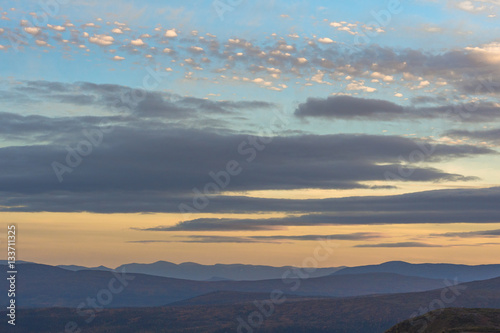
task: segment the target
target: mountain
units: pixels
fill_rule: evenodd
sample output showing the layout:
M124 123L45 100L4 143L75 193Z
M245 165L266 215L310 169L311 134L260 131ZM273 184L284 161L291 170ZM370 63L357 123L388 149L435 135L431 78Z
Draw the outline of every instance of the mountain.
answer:
M16 264L20 264L31 263L33 262L24 261L20 260L16 260ZM0 265L7 265L8 263L8 261L6 260L0 260Z
M112 271L113 269L103 266L102 265L97 267L89 267L74 265L57 265L56 267L72 271L89 270L95 270Z
M459 281L466 282L489 279L500 276L500 264L482 265L477 265L471 266L467 265L447 264L415 264L399 261L392 261L376 265L372 265L353 267L347 267L339 270L332 275L371 273L391 273L437 279L458 279Z
M128 272L183 279L204 281L205 280L211 280L215 278L230 280L255 280L280 279L285 272L295 267L288 266L277 267L258 265L232 264L225 264L205 265L189 262L178 264L165 261L159 261L157 262L148 264L134 263L122 265L116 268L117 272L123 269ZM311 277L317 277L329 275L344 267L331 267L329 268L318 268L311 275Z
M416 317L412 320L407 320L398 324L385 332L388 333L454 333L461 332L474 333L478 332L487 333L496 333L500 332L500 310L496 309L477 309L455 308L433 311L423 316ZM428 322L424 329L415 323L424 322ZM434 318L429 322L427 318Z
M258 265L232 264L225 264L205 265L189 262L178 264L165 261L159 261L151 264L137 263L132 263L119 266L114 270L127 272L191 280L206 281L234 280L239 281L246 280L251 281L273 279L280 279L285 272L295 268L290 266L277 267ZM313 277L320 277L330 275L361 274L366 273L391 273L410 276L415 276L434 279L457 279L464 282L489 279L500 276L500 264L480 265L475 266L451 264L415 264L399 261L390 261L382 264L352 267L340 267L318 268L309 275ZM58 267L74 271L81 270L113 270L104 266L94 267L87 267L72 265L59 265Z
M83 313L73 308L18 309L18 315L21 319L16 326L19 332L28 333L36 333L63 332L65 324L73 322L78 328L86 332L99 333L131 333L135 332L152 333L193 333L197 332L210 333L236 332L243 333L255 332L276 333L383 333L398 323L410 318L425 314L430 308L451 307L488 308L500 309L500 278L472 282L425 292L329 299L293 299L289 301L274 303L263 301L251 301L234 304L150 307L113 309L90 309ZM421 332L440 318L432 313L415 322L410 333ZM7 327L6 321L0 321L0 332ZM483 332L500 332L496 330ZM286 294L288 289L282 289ZM0 316L5 316L5 310Z
M105 271L95 271L89 270L71 271L52 266L36 264L18 265L17 286L20 291L16 297L20 305L27 307L76 307L90 297L94 297L100 292L106 292L106 289L124 289L112 296L112 302L104 305L108 307L151 306L158 306L180 301L216 291L229 291L242 292L269 293L274 290L285 290L287 294L303 296L317 296L346 297L363 295L430 290L443 286L443 281L416 277L411 277L388 273L374 273L354 275L327 276L318 278L300 279L297 275L290 274L290 278L286 280L279 279L252 281L198 281L177 279L134 273L126 273L125 288L121 288L120 282L123 278L120 273ZM7 279L1 279L0 284L0 290L7 290Z

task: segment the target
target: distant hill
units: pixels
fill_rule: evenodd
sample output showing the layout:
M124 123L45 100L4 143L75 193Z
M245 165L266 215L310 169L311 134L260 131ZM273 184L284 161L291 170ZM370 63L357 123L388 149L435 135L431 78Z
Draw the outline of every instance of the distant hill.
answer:
M16 264L20 264L31 263L33 262L24 261L20 260L16 260ZM7 265L8 263L8 261L6 260L0 260L0 265Z
M165 261L160 261L148 264L134 263L122 265L116 268L117 271L124 269L128 272L183 279L204 281L216 279L237 280L255 280L278 279L282 277L283 273L293 268L290 266L278 267L259 265L233 264L225 264L205 265L189 262L178 264ZM331 267L329 268L318 268L310 275L313 277L327 276L344 267Z
M55 267L57 267L68 270L72 271L89 270L95 270L112 271L113 269L100 265L102 266L94 267L89 267L74 265L59 265Z
M447 307L494 308L500 309L500 278L490 280L470 282L455 287L456 297L452 297L454 292L449 289L439 289L425 292L329 299L301 300L295 299L267 308L270 314L263 317L261 325L248 329L240 328L240 332L289 333L382 333L413 315L424 314L430 306L436 306L440 301ZM72 308L20 309L18 313L19 319L16 329L21 333L43 333L62 332L66 323L73 321L85 332L100 333L193 333L197 332L210 333L236 332L242 321L248 323L249 315L259 316L260 311L253 301L234 304L152 307L112 309L104 309L96 314L95 320L89 323ZM437 317L424 316L424 321L412 327L420 332L426 325L430 326ZM6 330L7 325L6 321L0 321L0 331ZM475 332L459 330L445 333ZM0 312L0 316L5 316L5 312ZM483 332L500 332L496 330ZM401 333L405 331L391 331Z
M457 333L461 332L472 333L496 333L500 332L500 309L477 309L455 308L450 308L443 310L438 310L431 312L424 316L420 316L411 320L407 320L398 324L385 332L387 333ZM417 324L421 322L427 322L424 330L422 326ZM427 318L433 318L429 321Z
M291 275L289 280L284 281L280 279L252 281L197 281L168 278L135 273L126 273L134 279L127 282L127 286L123 291L113 296L113 301L106 306L110 307L149 306L158 306L180 301L216 291L231 291L242 292L269 293L274 290L282 290L289 294L304 296L319 296L342 297L428 290L438 288L443 285L443 281L424 278L403 276L390 273L376 273L353 275L328 276L301 280L297 276ZM27 307L70 307L77 306L88 298L94 296L101 290L108 287L111 280L116 278L114 272L85 270L77 271L71 271L52 266L36 264L24 264L18 266L17 286L20 291L17 296L18 304ZM0 279L0 290L7 290L7 279Z
M124 269L128 272L181 279L204 281L216 281L229 280L242 281L246 280L251 281L273 279L280 279L285 272L294 268L290 266L278 267L260 265L226 264L204 265L190 262L178 264L165 261L160 261L153 263L132 263L122 265L116 268L117 272ZM359 274L368 273L390 273L436 279L457 279L464 282L489 279L500 276L500 264L482 265L432 264L415 264L399 261L392 261L380 264L352 267L340 267L318 268L312 273L310 277L319 277L331 275ZM113 270L105 266L93 267L88 267L73 265L60 265L56 267L74 271L83 270Z
M370 273L391 273L437 279L453 279L457 278L459 281L466 282L489 279L497 277L500 277L500 264L482 265L468 266L470 265L444 264L415 264L399 261L392 261L376 265L372 265L344 268L332 274L336 275Z
M179 306L202 305L232 304L236 304L252 302L256 300L265 300L269 299L270 293L243 292L231 291L217 291L213 292L192 298L169 304L168 306ZM309 299L316 299L309 297L305 296L289 295L285 295L286 299L301 301Z

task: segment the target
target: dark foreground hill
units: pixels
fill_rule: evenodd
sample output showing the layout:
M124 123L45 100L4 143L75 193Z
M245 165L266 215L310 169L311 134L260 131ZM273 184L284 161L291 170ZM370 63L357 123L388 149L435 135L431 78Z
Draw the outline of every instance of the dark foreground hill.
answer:
M75 307L100 293L109 293L105 290L120 290L112 293L112 301L102 304L106 307L125 307L158 306L180 301L216 291L227 291L261 293L270 293L273 289L281 290L286 294L305 296L318 296L341 297L429 290L441 287L444 283L440 280L404 276L388 273L377 273L354 275L330 276L315 278L301 279L296 275L291 273L288 280L236 281L196 281L167 278L134 273L122 275L113 272L84 270L80 271L71 271L52 266L36 264L24 264L18 266L17 285L18 292L16 296L19 306L30 307ZM0 290L7 290L7 279L0 279ZM1 299L3 305L7 300L6 296Z
M293 333L382 333L404 320L424 314L430 310L446 307L493 308L500 309L500 278L489 280L472 282L424 292L334 299L300 300L295 299L282 303L278 296L278 302L264 301L216 305L172 306L145 308L99 309L78 310L73 308L22 309L18 311L18 320L16 331L26 333L44 333L63 332L66 324L90 333L130 333L134 332L149 333L192 333L196 332L211 333L236 332ZM432 317L424 317L423 321L413 328L420 330L433 321ZM0 331L3 331L8 324L0 321ZM4 318L6 313L0 313Z
M385 332L388 333L457 333L461 332L474 333L496 333L500 332L500 310L496 309L477 309L455 308L439 310L430 312L425 315L401 322ZM425 326L419 323L426 322Z

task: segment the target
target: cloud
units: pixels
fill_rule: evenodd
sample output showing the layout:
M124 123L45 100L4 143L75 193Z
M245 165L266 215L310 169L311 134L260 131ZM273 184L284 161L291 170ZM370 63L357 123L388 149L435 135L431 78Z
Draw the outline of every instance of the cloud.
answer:
M384 211L370 212L364 208L363 211L355 211L332 213L330 209L324 209L329 211L328 213L291 216L280 218L254 219L202 218L180 222L172 226L161 226L145 229L143 230L152 231L259 231L284 229L290 226L314 226L337 225L368 225L401 224L440 223L495 223L500 222L499 217L493 216L493 212L482 213L472 212L461 210L460 213L446 210L428 210L420 212L400 211ZM358 209L362 209L361 202Z
M236 134L226 119L244 117L246 113L259 109L268 110L275 108L275 104L259 101L219 101L180 96L168 93L137 90L118 85L82 82L73 84L39 81L15 84L6 97L27 103L63 103L64 108L71 104L90 109L100 108L114 116L98 117L38 117L1 114L0 136L7 138L24 135L28 138L43 138L43 144L34 144L27 139L24 145L0 147L0 190L4 192L6 206L19 201L18 195L55 192L76 193L113 193L123 191L125 196L147 196L152 202L141 209L156 211L171 210L171 206L158 205L158 199L166 195L170 198L191 198L194 189L213 192L217 182L226 182L224 173L230 161L240 172L229 181L225 190L234 191L307 189L341 189L374 188L370 182L378 181L378 186L393 186L402 181L428 182L473 180L475 175L462 175L435 168L432 164L457 158L495 154L494 150L468 145L450 145L422 141L398 136L345 134L325 135L280 135L283 125L279 122L270 127L270 136L258 136L248 132ZM101 123L108 127L113 124L114 131L102 135L103 144L92 148L92 153L83 157L82 162L63 173L63 182L59 183L54 167L54 161L68 166L78 147L89 140L85 131L98 131ZM405 162L400 156L410 156L414 151L428 152L425 164ZM136 205L125 208L109 198L110 206L97 205L103 209L138 209ZM75 202L66 208L57 209L81 209L81 205ZM412 171L403 177L399 177L402 169ZM41 209L32 206L24 209ZM35 195L34 201L41 199Z
M354 247L365 248L406 248L411 247L409 248L420 247L444 247L441 245L431 244L419 242L400 242L398 243L391 243L369 244L363 244L354 246Z
M307 241L330 240L338 240L357 241L383 237L377 233L353 233L351 234L318 235L310 235L288 236L281 235L273 236L248 236L244 237L232 236L209 236L201 235L179 236L173 236L176 238L184 238L182 239L156 240L147 240L131 241L131 243L147 243L166 242L168 243L173 242L196 243L280 243L283 241ZM134 229L137 230L148 230L146 229Z
M37 35L40 34L41 30L39 27L25 27L24 30L26 32L29 34L33 35Z
M350 119L361 117L365 118L390 119L399 117L404 111L403 107L391 102L377 99L367 99L348 96L330 96L325 99L317 98L308 98L306 102L299 105L295 112L295 116L300 117L318 117L327 118Z
M308 60L307 59L303 57L300 57L295 60L299 63L298 64L302 65L308 63Z
M420 28L424 31L430 33L442 33L444 32L444 28L436 25L426 24L425 24Z
M138 46L144 46L145 44L142 39L138 39L134 40L131 40L130 43L131 45Z
M456 138L465 138L479 140L496 143L500 143L500 128L494 128L496 129L482 130L473 131L465 130L451 130L444 133L444 135Z
M108 46L113 44L114 40L115 39L111 36L103 35L95 35L93 36L88 38L89 42L92 43L102 46Z
M479 47L466 47L465 50L469 52L473 58L475 58L479 61L483 61L490 64L495 65L500 64L500 42L493 42L488 44L485 44Z
M476 7L473 2L474 1L470 1L466 0L468 1L461 1L457 3L456 7L465 11L472 12L482 11L486 9L484 6L482 6Z
M460 105L454 105L424 106L418 107L402 106L392 102L378 99L371 99L341 95L342 96L330 96L325 99L321 98L309 98L303 103L299 104L294 113L296 117L318 117L330 119L361 119L379 121L422 119L435 119L444 118L452 121L471 122L479 122L500 119L500 105L492 102L473 102ZM423 103L441 101L440 97L419 97L413 101L417 103Z
M144 117L170 116L176 118L189 118L198 113L199 117L202 113L221 114L234 114L239 111L257 109L272 109L277 106L272 103L260 101L216 101L192 97L183 97L173 94L134 89L124 86L109 84L96 84L85 82L80 82L72 84L64 84L55 82L39 81L28 81L16 86L13 90L24 93L23 97L18 96L17 100L21 99L29 100L31 95L39 99L69 103L81 105L81 101L91 102L90 97L95 107L104 107L121 109L125 107L133 114ZM114 56L113 60L122 60L124 57ZM9 95L14 96L12 91Z
M472 13L479 13L488 10L492 11L495 7L496 4L496 6L500 5L500 2L497 0L466 0L462 1L458 1L454 2L455 6L459 9Z
M204 51L205 50L201 47L196 46L192 46L187 49L193 53L203 53Z
M98 125L109 121L118 123L122 122L124 118L120 116L102 117L94 117L93 116L53 118L36 115L32 115L24 116L12 113L0 113L0 136L5 139L22 141L25 144L39 142L49 142L60 139L65 139L70 140L73 136L75 131L82 131L82 125L90 129L96 129ZM94 100L92 96L82 96L61 95L53 97L63 102L67 99L72 104L86 105L92 104Z
M437 104L442 103L447 101L447 99L445 97L441 96L427 96L419 95L421 96L416 96L411 98L412 105L413 104L433 104L433 103Z
M166 30L165 34L164 35L165 37L172 38L177 37L178 35L175 29L169 29L171 30Z
M496 78L499 74L499 43L473 44L444 51L431 51L374 45L349 47L349 44L337 43L331 38L325 37L305 38L295 39L292 45L283 40L262 44L235 37L225 40L219 39L213 35L208 34L194 38L179 39L175 28L164 31L164 36L170 38L168 50L175 50L184 59L190 56L205 53L211 62L203 66L207 75L215 75L216 71L229 68L233 69L235 77L248 77L247 69L265 65L269 65L280 69L283 75L270 82L267 78L262 78L271 84L266 89L279 90L279 84L286 84L287 75L296 75L303 78L309 77L313 71L324 70L326 76L338 81L344 85L348 91L372 93L386 87L386 85L371 85L363 80L372 79L395 85L405 85L409 89L441 89L445 84L449 89L445 93L451 96L453 86L472 95L490 93L484 87L477 91L475 82L481 77L492 74ZM71 28L72 37L68 40L83 45L77 38L84 33L85 38L91 38L101 45L112 45L111 40L89 36L87 32ZM135 47L145 45L145 36L155 36L163 28L156 27L154 32L137 34L140 38L134 40L137 45L131 44L122 48L130 52ZM337 28L353 34L356 23L332 22L331 25L342 25ZM150 38L148 44L158 49L165 49L166 39ZM145 57L152 55L148 47L132 51ZM113 28L111 35L131 29L120 25ZM43 30L48 34L60 33L54 27L65 27L55 25ZM30 32L38 35L40 28L26 26L22 29L35 29ZM187 41L199 44L198 46L185 46ZM299 84L308 85L307 79L299 80ZM500 92L500 86L495 88L493 93ZM322 44L327 45L326 49L317 46ZM234 67L235 61L242 65ZM194 62L198 63L199 59L193 58ZM405 77L404 81L400 80L401 75ZM372 27L362 26L365 30ZM178 61L174 66L181 66ZM58 39L62 36L51 36ZM350 81L344 78L350 76ZM196 78L191 74L190 79ZM34 40L28 42L35 44Z
M233 213L249 214L261 212L310 213L310 214L271 219L230 219L226 220L212 219L202 219L190 220L186 217L186 224L179 223L174 229L192 231L226 230L238 230L238 228L257 230L269 230L280 229L290 225L334 225L351 224L360 225L367 224L446 223L500 223L500 209L497 204L500 199L500 188L488 188L490 189L428 191L394 196L358 197L301 200L297 199L276 199L235 196L214 196L207 198L207 205L200 210L206 213ZM116 191L103 189L99 190L83 188L78 191L53 190L49 193L42 191L19 192L26 189L24 184L17 192L0 192L0 210L7 211L34 212L38 211L61 212L74 212L85 211L99 213L123 213L154 212L177 213L181 212L180 207L189 206L194 207L195 202L203 202L200 196L164 191ZM196 212L185 216L196 217Z
M412 140L398 137L361 135L340 135L277 137L272 139L273 144L266 147L263 143L270 139L245 135L217 134L199 130L180 129L173 126L160 126L145 128L120 126L106 136L106 145L95 150L76 171L66 177L62 184L57 183L51 165L53 161L64 162L68 152L66 148L57 144L45 146L25 146L9 148L0 148L0 158L11 163L0 164L0 182L4 190L16 192L29 189L38 191L65 190L77 191L82 188L93 190L160 190L173 192L190 192L195 187L202 187L214 181L208 174L225 168L228 161L235 161L244 172L231 180L230 190L235 191L314 188L331 189L370 188L362 183L368 181L386 181L386 173L398 175L401 162L399 158L421 148ZM430 181L462 181L472 179L458 174L452 174L430 167L416 167L406 180L425 182ZM460 146L438 145L430 161L461 156L491 154L489 149L464 145ZM68 141L72 148L83 139L81 132L75 132L75 138ZM21 162L13 157L21 154L26 157ZM169 108L178 108L177 104L173 103L162 107ZM142 104L139 108L152 108L153 104ZM173 116L182 109L168 110ZM120 177L125 177L128 182L118 182ZM19 182L17 187L11 182L14 178ZM288 165L285 169L275 167L277 165ZM17 170L15 178L10 169Z
M430 234L430 236L435 237L443 237L464 238L471 238L492 237L500 237L500 229L495 229L497 230L484 230L480 231L460 232L456 232L440 233Z
M356 90L361 90L365 92L373 92L377 91L377 89L372 87L366 86L363 83L359 82L354 82L347 84L346 89L347 91Z
M379 72L373 72L370 76L373 78L383 80L381 81L388 82L392 82L394 81L394 77L392 76L383 74Z
M48 27L53 30L58 31L64 31L67 29L64 26L56 25L47 24L47 28Z
M201 236L193 235L195 236L190 236L184 239L164 240L147 240L131 241L128 243L170 243L174 242L189 243L270 243L271 241L260 240L256 240L249 237L240 237L234 236L236 237L226 236Z
M319 43L328 44L334 43L335 42L331 39L326 37L324 38L319 38L318 41Z
M272 230L279 230L285 228L281 226L265 225L261 223L253 223L259 221L252 219L237 219L237 220L221 218L211 219L202 218L189 221L185 221L173 226L161 226L135 230L148 231L224 231L249 231Z
M125 59L125 58L121 56L115 55L112 59L116 61L120 61Z
M50 184L55 178L54 172L50 167L52 161L64 161L67 154L66 148L55 145L45 147L29 146L13 149L0 149L0 157L4 160L12 159L12 154L24 154L27 167L21 168L26 174L16 176L17 180L26 179L26 187L42 190L58 189L77 190L84 180L88 189L158 190L188 192L195 188L214 181L209 175L210 171L216 172L224 168L229 161L236 161L239 167L246 172L231 180L231 191L315 188L329 189L370 188L362 183L368 181L386 181L386 173L399 175L400 155L408 156L412 151L420 149L417 143L409 139L388 136L348 135L277 137L272 139L273 145L264 145L270 138L261 138L245 135L217 134L204 131L179 129L172 126L164 126L156 128L138 128L120 127L106 136L106 146L97 148L75 172L68 176L62 184ZM413 173L406 179L413 181L463 181L472 179L458 174L452 174L430 167L415 166ZM438 145L430 161L446 157L490 154L490 149L467 146L454 146ZM184 117L186 106L170 102L157 104L148 98L149 104L139 103L138 108L151 112L154 107L162 108L153 112L167 112L175 118L180 111ZM14 191L15 187L6 185L12 177L0 176L0 182L6 182L4 188ZM119 184L117 178L126 176L129 181ZM276 168L275 165L287 165L286 169ZM84 139L76 137L73 145ZM28 172L39 175L34 179ZM0 163L0 171L6 171Z

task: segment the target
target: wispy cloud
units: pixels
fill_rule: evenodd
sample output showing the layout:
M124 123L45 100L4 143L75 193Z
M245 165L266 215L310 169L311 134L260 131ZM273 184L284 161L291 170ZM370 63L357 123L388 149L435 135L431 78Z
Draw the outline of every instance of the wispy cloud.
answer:
M500 237L500 229L495 229L497 230L483 230L479 231L461 232L436 233L430 234L430 236L435 237L443 237L464 238L482 238L484 237L489 238L493 238Z
M389 243L369 244L365 244L355 245L354 247L368 248L372 247L373 248L393 248L424 247L444 247L441 245L433 244L418 242L399 242L397 243Z
M165 240L146 240L128 241L132 243L161 243L166 242L168 243L173 242L196 243L280 243L284 241L314 241L327 239L330 240L336 240L355 241L381 238L385 237L380 233L360 232L357 233L325 235L305 235L289 236L285 235L265 236L247 236L243 237L233 236L210 236L200 235L178 236L174 236L174 238ZM136 229L134 230L155 231L154 227L153 229Z

